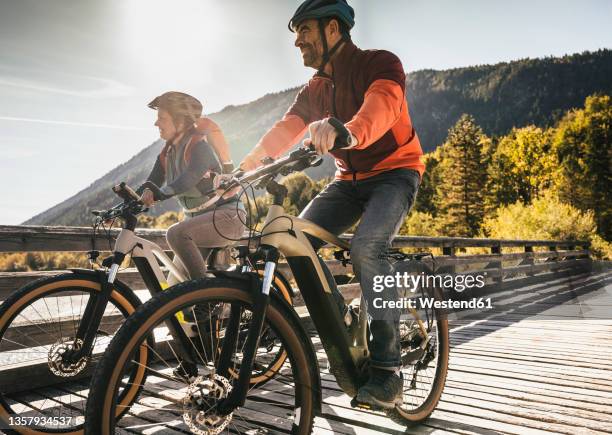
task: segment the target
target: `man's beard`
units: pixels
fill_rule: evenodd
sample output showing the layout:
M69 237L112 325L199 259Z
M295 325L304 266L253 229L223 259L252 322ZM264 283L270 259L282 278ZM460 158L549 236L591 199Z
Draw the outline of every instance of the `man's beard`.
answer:
M310 67L317 68L320 60L316 54L316 51L313 45L307 43L302 51L303 61L305 66Z

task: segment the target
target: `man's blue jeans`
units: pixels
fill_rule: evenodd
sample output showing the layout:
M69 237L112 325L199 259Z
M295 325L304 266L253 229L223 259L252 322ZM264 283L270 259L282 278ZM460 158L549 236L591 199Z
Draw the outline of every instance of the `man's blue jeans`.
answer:
M371 340L369 344L372 366L383 368L393 368L400 367L399 320L400 310L375 308L373 302L376 297L385 300L398 300L397 287L386 288L379 293L373 291L374 276L394 275L393 266L384 255L398 231L415 199L420 181L419 173L410 169L401 168L384 172L378 175L354 182L341 180L333 181L309 203L300 216L313 222L336 235L344 233L360 220L351 243L351 256L354 272L361 285L370 321ZM323 245L317 240L313 245L317 249Z

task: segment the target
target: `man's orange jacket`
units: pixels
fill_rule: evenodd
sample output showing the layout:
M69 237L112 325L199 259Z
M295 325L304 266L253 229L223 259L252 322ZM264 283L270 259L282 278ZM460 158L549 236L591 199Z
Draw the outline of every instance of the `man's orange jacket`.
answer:
M360 50L351 41L347 41L335 58L331 62L333 73L331 77L318 73L300 90L293 104L281 120L274 125L261 140L260 144L270 157L278 157L290 149L302 136L311 122L334 116L344 123L358 141L358 145L352 149L333 151L337 168L336 178L348 180L363 179L394 168L408 168L416 170L422 175L425 167L421 161L422 151L418 137L411 123L405 96L405 73L399 59L391 52L380 50Z

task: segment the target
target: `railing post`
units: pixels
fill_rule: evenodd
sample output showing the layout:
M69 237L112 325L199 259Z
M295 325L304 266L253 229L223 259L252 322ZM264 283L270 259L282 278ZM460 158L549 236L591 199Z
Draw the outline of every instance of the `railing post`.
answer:
M557 261L558 259L557 249L557 245L552 245L548 247L548 248L550 252L554 252L555 253L552 257L548 257L546 260L546 262L550 262Z
M525 256L519 264L520 265L534 265L535 263L535 258L533 254L533 246L529 245L525 245L524 248ZM531 271L526 273L527 276L532 276L534 275L533 271Z
M456 270L456 263L454 262L455 252L455 246L442 246L442 252L443 256L445 256L450 260L450 264L439 268L436 272L436 274L448 273L455 276Z
M499 260L490 262L487 266L487 268L495 269L499 270L499 277L493 279L501 289L503 281L503 263L501 257L502 251L501 244L497 244L492 246L491 247L491 254L497 255L501 256Z

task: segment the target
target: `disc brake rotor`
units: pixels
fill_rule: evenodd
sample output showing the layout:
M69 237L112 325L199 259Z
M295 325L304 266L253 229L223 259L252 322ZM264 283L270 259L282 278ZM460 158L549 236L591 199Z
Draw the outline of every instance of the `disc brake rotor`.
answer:
M75 340L71 338L61 338L50 347L48 354L48 365L52 373L60 377L72 377L82 372L87 365L87 357L81 357L78 361L69 363L64 360L64 354L69 351L75 351L80 349L83 344L82 339Z
M187 387L187 394L183 399L183 419L185 423L193 433L200 435L215 435L220 433L225 429L232 419L233 413L226 415L221 415L216 411L216 406L220 401L228 396L232 389L231 383L224 377L215 374L205 377L199 376Z

